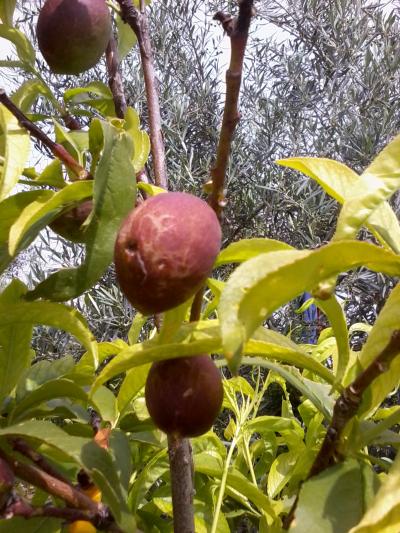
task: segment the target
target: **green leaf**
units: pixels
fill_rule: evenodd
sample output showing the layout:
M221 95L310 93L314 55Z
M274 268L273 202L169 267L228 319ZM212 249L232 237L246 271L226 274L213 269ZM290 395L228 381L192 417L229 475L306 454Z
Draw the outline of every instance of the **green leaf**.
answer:
M235 492L240 497L250 501L261 511L275 518L275 513L272 501L265 495L251 482L242 474L233 468L230 467L227 478L227 488L233 489L230 495L235 498ZM215 458L215 453L202 452L194 456L195 471L219 479L222 477L223 465L222 458Z
M44 169L35 179L35 185L48 185L60 189L68 186L64 180L61 160L55 159L48 165Z
M118 52L119 60L122 61L136 43L137 39L135 34L131 28L130 25L124 22L118 14L116 17L118 37Z
M96 410L100 415L104 422L109 422L113 428L119 415L117 402L116 398L111 390L105 387L99 387L93 395L92 397L92 401Z
M362 519L358 524L349 531L349 533L397 533L400 529L400 456L398 456L393 465L384 484L381 486Z
M24 81L16 91L12 94L11 99L16 106L24 113L28 113L41 95L52 101L54 97L51 92L47 85L46 85L41 81L35 78Z
M0 322L2 327L11 326L18 326L22 327L30 325L42 324L65 330L75 336L89 351L92 357L96 359L96 346L94 338L88 328L85 320L81 314L75 309L59 304L48 302L29 302L7 303L0 300Z
M131 346L123 350L111 360L100 373L93 386L94 391L100 385L113 377L133 368L148 363L174 358L196 355L200 353L215 353L220 348L220 338L211 334L200 339L184 343L178 342L156 345L153 340Z
M288 250L293 249L293 247L283 242L272 239L258 238L254 238L252 239L244 239L230 244L224 249L220 253L217 258L214 266L217 267L225 264L236 263L241 263L251 258L259 255L265 253L282 250Z
M302 172L313 179L331 196L341 203L349 199L357 188L365 186L359 175L343 164L329 159L308 157L301 158L293 158L277 161L278 164L289 167ZM384 202L371 214L366 222L368 229L384 244L391 247L396 253L400 253L400 227L398 219L388 203Z
M350 528L357 524L365 512L367 505L367 494L370 489L369 485L374 482L366 471L370 469L369 466L360 464L353 459L349 459L344 462L328 469L304 483L301 488L294 521L290 528L289 533L348 533Z
M132 108L128 107L125 116L125 122L124 127L126 131L130 136L134 145L134 150L132 162L136 173L140 172L144 167L150 152L150 139L146 132L140 129L140 122L138 113ZM152 194L153 195L160 192L158 187L150 186ZM162 192L166 192L163 189Z
M315 303L324 313L326 315L333 330L338 350L338 358L333 358L333 371L335 375L336 383L340 383L345 373L350 357L350 351L346 318L342 308L333 294L326 300L316 299Z
M285 366L258 358L253 358L245 357L242 364L259 366L274 371L282 377L295 388L301 392L306 398L310 400L315 407L323 414L327 420L331 420L334 402L334 397L330 396L331 388L327 385L314 382L303 377L297 369Z
M236 269L227 282L220 299L219 310L224 351L232 369L236 371L240 362L240 356L244 343L258 326L275 310L288 301L305 291L312 291L317 284L341 272L363 265L373 270L396 276L400 274L400 258L389 251L364 242L352 241L344 241L326 245L318 249L309 251L286 250L262 254L245 262Z
M158 187L152 184L143 182L139 182L137 185L140 190L146 193L146 195L151 196L155 196L159 194L165 193L169 192L164 189L160 187Z
M15 517L10 519L0 521L0 533L40 533L44 532L49 533L61 533L62 520L44 517L26 519L18 517Z
M84 87L81 87L69 89L64 92L64 99L66 103L81 104L86 104L99 110L104 116L115 116L115 110L112 93L109 87L102 82L98 81L94 81ZM93 98L92 94L99 98Z
M13 16L16 5L16 0L1 0L0 5L0 18L2 22L8 26L13 26Z
M30 348L33 325L32 324L12 324L8 326L2 324L0 328L0 403L15 387L24 371L28 368L32 357L32 352ZM27 289L23 283L18 280L14 280L0 295L0 305L7 306L17 303L26 292Z
M150 369L151 364L145 364L131 370L127 373L125 378L120 388L118 395L118 408L121 413L129 406L131 401L145 385L148 373Z
M268 476L268 494L271 499L277 496L289 481L299 457L299 451L290 451L285 453L281 453L274 461L271 466Z
M125 133L108 123L95 120L96 128L102 127L104 142L104 146L101 158L96 170L93 194L94 206L90 222L86 230L88 236L85 261L80 267L73 269L65 269L55 273L35 288L29 295L32 299L42 297L58 301L68 300L76 297L89 288L101 277L113 259L115 240L122 220L134 206L136 189L133 168L131 163L132 143L129 137Z
M66 379L58 379L56 380L47 382L32 392L25 396L23 400L16 404L15 408L10 413L8 421L9 424L14 424L28 418L33 418L32 410L39 407L41 403L58 398L70 398L75 400L79 400L86 403L87 401L87 395L82 389L82 388L70 380Z
M148 317L145 316L138 312L135 315L130 328L128 332L128 341L131 345L136 343L139 339L140 333L142 329L148 318Z
M346 200L340 213L335 234L333 240L351 239L356 236L357 232L367 220L371 214L377 210L390 196L400 188L400 160L399 156L400 144L400 135L399 135L387 145L360 177L358 186L351 191L350 197ZM392 224L388 228L384 224L380 229L380 235L384 236L386 241L393 239L392 235Z
M399 329L400 303L400 284L397 284L391 293L370 332L359 358L359 363L362 368L366 368L381 353L388 343L393 332ZM398 386L400 375L400 357L396 356L392 362L389 369L376 378L368 389L364 392L361 406L358 412L359 417L366 418L375 410L394 388Z
M80 201L91 196L93 189L93 182L88 180L75 182L65 187L60 191L55 193L51 191L44 191L40 198L28 205L22 212L18 218L11 227L9 237L9 253L13 257L23 245L24 240L31 242L45 226L60 214L68 205L72 206Z
M0 177L0 200L3 200L11 191L17 183L23 170L30 151L30 141L29 136L25 129L21 128L16 118L2 105L0 105L0 153L4 158L4 162L2 168L0 167L1 172Z
M27 64L31 67L33 67L35 60L35 51L31 44L27 38L23 33L16 29L8 26L4 24L0 24L0 37L1 37L10 41L15 45L16 51L18 56L21 61Z

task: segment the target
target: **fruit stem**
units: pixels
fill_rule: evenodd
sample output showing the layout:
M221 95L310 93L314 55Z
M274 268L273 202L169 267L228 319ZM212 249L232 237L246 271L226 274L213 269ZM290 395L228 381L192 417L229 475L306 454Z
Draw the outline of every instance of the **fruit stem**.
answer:
M146 97L148 108L151 148L154 170L154 181L157 186L167 189L167 177L165 155L165 150L161 126L161 117L159 99L150 35L147 16L142 3L140 11L134 7L131 0L117 0L121 10L121 19L130 26L134 32L138 41L145 83Z
M189 439L184 439L176 435L168 434L168 448L170 467L172 495L174 526L174 533L195 533L194 522L193 499L194 490L193 485L193 472L192 451Z
M118 47L114 36L111 36L106 49L106 59L108 78L108 83L112 93L116 114L118 118L123 119L127 109L127 104L123 86L122 76L119 67Z
M22 111L9 99L4 89L0 88L0 101L15 117L21 126L27 130L30 134L41 142L45 146L50 149L54 156L57 157L76 175L77 179L93 179L89 172L88 172L71 156L63 146L51 140L45 133L26 117Z

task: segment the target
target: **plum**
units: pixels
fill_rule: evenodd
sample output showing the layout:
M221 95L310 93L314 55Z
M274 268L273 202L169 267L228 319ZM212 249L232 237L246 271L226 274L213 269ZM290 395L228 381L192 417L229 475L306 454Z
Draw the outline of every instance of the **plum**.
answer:
M207 432L212 426L221 408L223 397L223 390L220 372L210 357L204 353L195 356L170 359L153 363L148 375L145 388L145 397L148 410L156 426L167 434L173 434L179 437L195 437Z
M40 12L37 25L37 35L39 47L52 72L63 74L78 74L94 66L105 51L111 34L111 18L109 10L104 0L47 0Z
M116 241L114 255L117 278L122 290L133 306L145 315L163 312L182 303L195 294L209 276L221 245L221 229L216 215L206 202L190 194L177 192L171 192L157 195L148 199L130 213L123 222Z

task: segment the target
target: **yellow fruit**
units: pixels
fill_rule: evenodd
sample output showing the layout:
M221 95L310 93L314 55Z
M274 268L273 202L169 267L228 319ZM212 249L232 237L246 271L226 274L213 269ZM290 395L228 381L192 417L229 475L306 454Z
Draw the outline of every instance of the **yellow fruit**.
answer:
M79 520L72 523L68 525L67 529L67 533L96 533L96 529L90 522L86 521ZM101 491L94 485L82 491L91 498L90 499L96 502L101 502Z

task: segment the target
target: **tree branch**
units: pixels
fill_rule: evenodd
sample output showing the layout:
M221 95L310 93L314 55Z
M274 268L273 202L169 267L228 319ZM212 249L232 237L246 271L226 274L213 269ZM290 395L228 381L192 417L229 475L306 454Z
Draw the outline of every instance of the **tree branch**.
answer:
M31 135L40 141L44 145L51 150L54 156L60 159L76 176L80 180L93 179L89 172L84 169L67 151L63 146L51 140L45 133L26 117L20 109L10 100L5 91L6 90L0 88L0 101L15 117L21 126L27 130Z
M174 528L174 533L195 533L194 522L193 502L194 488L192 452L191 445L189 439L179 437L172 435L168 435L168 446L172 493Z
M115 39L112 35L111 37L106 50L106 60L108 76L108 83L112 93L117 117L123 119L127 109L127 105L123 85L122 77L119 68L119 61L117 44Z
M165 157L165 150L161 126L161 117L156 76L155 71L147 17L144 8L144 3L142 2L140 11L134 7L131 0L116 0L120 6L122 20L130 26L136 35L138 41L145 83L146 97L148 106L151 150L153 159L155 183L156 185L167 189L167 177Z
M48 474L56 478L65 483L69 483L68 479L59 472L54 469L42 455L28 445L23 439L19 438L10 438L9 441L13 449L28 458L33 462L41 469Z
M221 218L222 210L225 205L224 183L234 132L240 118L238 107L238 102L241 83L244 57L247 42L250 23L253 13L253 0L239 0L239 13L237 17L232 16L221 12L216 13L214 19L219 21L230 38L231 46L231 55L230 64L226 74L226 96L221 129L217 151L217 155L215 164L211 170L212 182L212 190L209 201L219 218Z
M395 330L392 335L388 344L370 365L362 371L352 383L344 389L334 405L332 420L327 430L324 440L307 477L309 479L320 473L336 462L343 460L339 450L341 435L346 425L356 414L361 403L363 394L375 379L388 370L392 361L400 352L400 330ZM298 501L298 496L284 522L284 528L288 530L294 517Z

